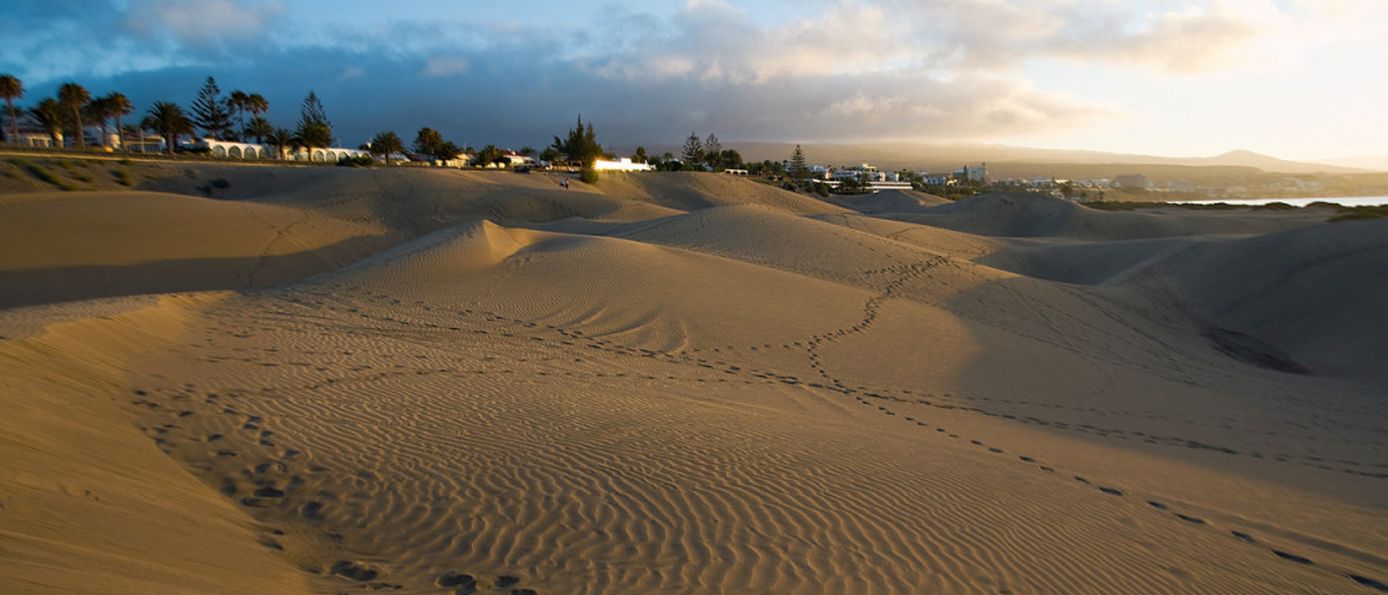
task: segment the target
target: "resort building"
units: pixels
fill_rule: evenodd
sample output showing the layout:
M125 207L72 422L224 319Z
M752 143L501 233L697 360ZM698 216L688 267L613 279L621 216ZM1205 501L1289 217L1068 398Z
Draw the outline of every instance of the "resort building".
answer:
M624 171L628 172L643 171L650 171L654 169L653 166L647 163L635 163L629 158L624 157L616 161L600 159L596 160L593 167L597 171Z
M216 140L208 138L203 138L183 146L197 150L205 150L213 157L233 159L272 159L287 158L291 160L334 163L347 158L372 157L368 151L336 147L322 148L297 148L290 150L286 147L282 155L271 145Z
M958 180L981 183L988 181L986 163L983 163L977 166L969 166L967 165L955 170L953 173L954 178Z

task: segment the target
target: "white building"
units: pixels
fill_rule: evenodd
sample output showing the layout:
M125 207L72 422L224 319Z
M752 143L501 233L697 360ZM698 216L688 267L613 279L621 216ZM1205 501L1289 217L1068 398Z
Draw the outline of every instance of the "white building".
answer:
M840 169L836 169L831 172L829 180L842 181L852 179L867 183L887 182L887 176L881 172L874 166L865 163L859 165Z
M208 138L203 138L186 146L198 149L206 149L211 156L221 158L249 160L250 159L271 159L283 157L270 145L217 140ZM356 158L363 156L370 157L370 152L361 150L335 147L306 149L300 148L291 151L287 146L284 154L291 160L335 163L343 159Z
M986 162L977 166L969 166L967 165L955 170L953 174L956 179L961 180L966 180L972 182L987 182L987 175Z
M599 159L595 161L594 168L597 171L624 171L628 172L641 171L650 171L654 169L653 166L647 163L635 163L629 158L624 157L617 161Z
M923 172L920 175L926 186L950 186L955 185L956 181L952 176L944 174L931 174Z

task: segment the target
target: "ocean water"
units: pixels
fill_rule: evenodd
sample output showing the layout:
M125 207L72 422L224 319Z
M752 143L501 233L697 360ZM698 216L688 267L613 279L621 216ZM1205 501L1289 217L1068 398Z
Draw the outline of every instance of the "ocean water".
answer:
M1381 206L1388 205L1388 196L1364 196L1358 197L1304 198L1281 198L1247 199L1204 200L1188 201L1169 201L1169 204L1213 204L1224 203L1234 205L1241 205L1256 206L1279 202L1298 207L1304 207L1315 202L1323 202L1347 206Z

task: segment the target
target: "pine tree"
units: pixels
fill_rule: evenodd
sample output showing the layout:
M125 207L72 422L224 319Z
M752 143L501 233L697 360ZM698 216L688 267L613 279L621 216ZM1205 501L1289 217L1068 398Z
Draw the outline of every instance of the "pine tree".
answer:
M229 111L225 102L220 96L220 90L214 78L209 76L193 102L190 109L193 123L204 131L205 136L217 139L226 139L232 136L232 125Z
M801 179L807 177L809 172L806 164L806 160L803 152L801 146L797 143L790 161L790 172L791 176L797 179Z
M722 147L718 138L711 132L703 143L704 157L704 161L715 171L719 171L722 166Z
M696 133L692 132L687 138L682 151L682 160L686 168L692 168L696 167L703 162L704 156L704 146Z
M307 124L317 124L324 125L331 129L331 124L326 115L323 105L315 92L311 90L302 103L300 111L300 126Z
M315 92L310 91L302 103L300 111L300 118L295 135L299 144L307 149L311 160L314 148L326 148L333 143L333 131L321 102Z
M593 126L591 122L585 125L579 115L575 128L567 132L566 138L555 137L551 149L563 155L570 163L578 163L584 169L591 169L596 161L603 153L602 149L596 138Z

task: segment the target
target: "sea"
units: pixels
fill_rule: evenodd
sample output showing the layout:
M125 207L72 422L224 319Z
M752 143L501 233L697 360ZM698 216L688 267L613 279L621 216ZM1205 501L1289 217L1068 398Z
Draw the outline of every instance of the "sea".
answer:
M1358 197L1279 198L1243 199L1202 200L1186 201L1169 201L1168 204L1214 204L1223 203L1233 205L1259 206L1278 202L1298 207L1304 207L1316 202L1323 202L1346 206L1383 206L1388 205L1388 196L1362 196Z

